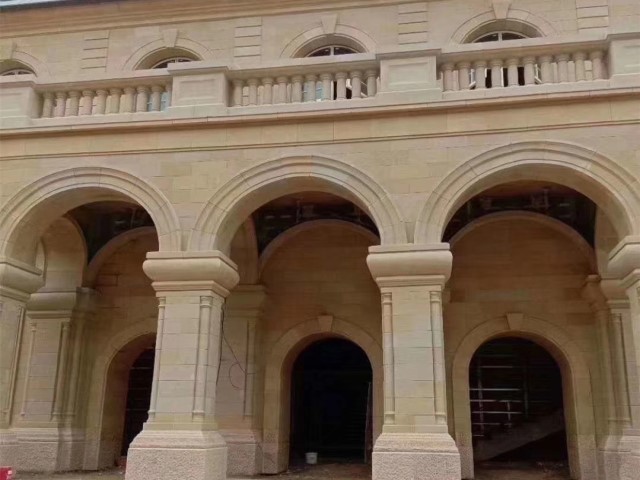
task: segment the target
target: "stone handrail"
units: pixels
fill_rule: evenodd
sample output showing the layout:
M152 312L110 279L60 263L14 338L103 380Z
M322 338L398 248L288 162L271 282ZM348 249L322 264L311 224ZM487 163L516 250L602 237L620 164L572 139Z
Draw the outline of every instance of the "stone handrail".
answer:
M444 91L483 90L489 88L499 88L603 80L608 78L606 62L608 45L604 40L559 42L541 38L502 42L480 43L451 46L443 49L438 61Z
M37 117L44 118L51 118L98 115L125 113L157 112L166 109L171 103L171 78L165 69L151 72L137 72L129 78L86 80L71 82L39 83L36 87L36 91L41 98L40 103L41 107Z
M378 89L379 71L379 62L372 54L354 54L345 56L292 59L262 65L258 68L240 69L230 69L228 76L230 83L230 106L251 106L311 102L321 102L337 100L351 100L375 97Z

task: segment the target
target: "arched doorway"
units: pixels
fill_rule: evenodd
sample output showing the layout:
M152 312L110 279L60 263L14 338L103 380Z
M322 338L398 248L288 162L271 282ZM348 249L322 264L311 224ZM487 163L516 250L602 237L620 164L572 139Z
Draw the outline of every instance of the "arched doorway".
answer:
M109 365L104 393L100 433L100 444L97 465L98 469L112 467L122 462L122 457L126 457L129 446L142 427L147 418L149 406L155 354L155 334L150 333L136 337L121 348L112 358Z
M485 342L475 351L469 366L469 395L474 459L479 469L512 467L540 470L548 467L568 475L568 461L567 440L564 415L563 387L561 370L554 359L545 348L530 340L516 337L502 337Z
M150 346L143 350L134 362L129 371L129 375L124 420L124 425L121 452L121 456L126 457L130 444L134 439L142 430L145 421L147 420L150 403L153 375L155 352L154 346Z
M302 351L295 361L292 371L291 403L290 454L292 464L304 463L306 452L316 452L320 463L339 462L367 463L372 446L372 411L373 401L372 368L365 352L353 342L344 339L332 338L315 342Z

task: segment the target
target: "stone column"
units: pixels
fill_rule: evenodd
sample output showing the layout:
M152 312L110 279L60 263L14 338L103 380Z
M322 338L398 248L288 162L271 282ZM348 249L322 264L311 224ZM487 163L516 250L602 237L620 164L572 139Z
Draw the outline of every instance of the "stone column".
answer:
M156 356L149 414L143 430L132 442L128 454L126 480L152 480L176 478L194 480L221 480L226 478L227 462L227 446L217 427L215 413L217 379L220 362L222 308L226 297L238 281L237 267L221 252L150 252L142 267L151 280L159 301L158 328L156 346Z
M375 443L373 454L373 480L459 480L461 473L459 452L448 430L444 356L442 301L443 288L451 273L452 257L447 244L429 245L372 246L366 262L381 291L383 312L385 417L382 433Z
M218 397L216 410L222 433L228 445L228 465L227 474L235 476L249 476L261 473L260 467L262 458L260 425L254 408L255 394L262 380L258 376L259 335L262 306L266 298L265 288L260 285L240 285L233 290L226 302L223 327L224 335L222 353L221 376L218 383L218 392L223 398Z
M0 465L15 466L18 452L18 442L16 434L11 430L11 426L14 409L14 399L18 362L24 327L25 311L25 304L31 293L35 291L42 286L43 281L39 271L32 267L21 262L4 259L0 261Z
M619 418L621 425L621 438L618 446L619 460L619 479L635 478L640 470L640 236L627 236L612 251L609 256L608 275L619 279L619 286L623 289L626 299L610 302L612 311L612 353L615 378L614 387Z
M76 470L82 467L84 443L84 434L76 417L81 355L83 348L83 331L86 318L94 308L95 291L81 288L76 291L38 292L32 294L27 304L28 333L29 337L23 344L27 347L23 366L24 376L20 393L20 417L14 428L20 443L20 449L15 466L21 471L63 471Z

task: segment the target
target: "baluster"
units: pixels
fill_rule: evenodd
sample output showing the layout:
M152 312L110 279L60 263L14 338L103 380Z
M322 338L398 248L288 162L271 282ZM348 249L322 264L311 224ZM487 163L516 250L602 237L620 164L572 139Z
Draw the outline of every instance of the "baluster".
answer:
M71 91L68 93L69 97L69 103L66 110L65 116L77 116L79 112L80 96L81 95L79 91Z
M502 73L503 61L500 59L495 59L490 62L491 72L491 82L492 88L499 88L503 86L503 78Z
M362 71L354 71L350 73L351 81L352 95L352 99L360 99L362 95Z
M367 87L367 97L374 97L377 92L377 77L378 75L376 70L368 70L365 72L365 76Z
M107 105L108 91L104 89L100 89L96 91L96 103L94 111L94 114L105 114Z
M273 102L273 85L274 79L270 77L266 77L262 79L263 91L262 100L262 104L271 105Z
M506 60L507 70L507 87L514 87L519 86L518 69L520 62L520 58L510 58Z
M276 79L278 86L278 98L277 103L289 103L289 99L287 94L287 90L288 78L285 76L281 76Z
M319 76L322 82L322 100L325 101L332 100L332 91L333 75L330 73L324 73Z
M160 111L162 103L162 95L164 91L164 87L161 85L152 85L151 88L150 102L149 107L149 111Z
M442 65L443 83L443 87L444 91L449 91L453 90L453 71L454 65L450 63Z
M486 78L487 62L485 61L482 60L474 62L475 77L476 85L476 89L486 89Z
M592 51L589 55L589 59L591 60L592 64L593 77L595 81L596 80L605 79L605 70L603 62L603 51Z
M552 57L549 55L544 55L539 58L540 65L541 71L541 82L544 84L548 84L553 82Z
M136 89L133 87L125 87L123 90L124 93L121 99L121 109L123 113L133 113L135 106L135 95Z
M54 110L55 97L53 92L43 92L43 105L41 118L50 118L53 116Z
M582 81L586 80L585 61L587 57L585 52L577 52L573 54L573 58L575 67L575 81Z
M304 80L302 75L294 75L291 80L292 84L291 97L291 102L298 103L303 101L303 80Z
M135 112L147 112L149 100L149 87L145 86L138 86L136 89L137 92L135 106Z
M524 57L523 61L524 65L524 81L525 85L535 85L535 57L531 56L527 56L529 57Z
M56 99L56 103L54 113L54 117L64 117L66 108L67 93L63 91L64 92L56 92L55 95Z
M95 93L93 90L82 90L82 106L80 111L80 115L92 115L93 100Z
M460 90L468 90L470 87L470 70L471 66L470 62L460 62L457 64L458 74L458 84Z
M311 102L315 101L316 97L316 89L317 75L313 74L309 74L305 76L304 102Z
M232 106L242 106L242 94L244 85L244 81L240 79L234 79L232 82L233 87L232 100Z
M558 71L558 83L564 83L568 82L568 66L569 54L560 54L556 56L556 60Z
M118 88L112 88L108 90L110 94L109 107L109 113L116 114L120 112L120 106L122 93L122 89Z
M257 78L252 78L247 81L248 89L248 105L252 106L256 106L258 103L258 86L259 82Z
M337 91L336 98L338 100L342 100L346 99L346 84L347 74L344 72L338 72L335 74L336 82L336 93Z

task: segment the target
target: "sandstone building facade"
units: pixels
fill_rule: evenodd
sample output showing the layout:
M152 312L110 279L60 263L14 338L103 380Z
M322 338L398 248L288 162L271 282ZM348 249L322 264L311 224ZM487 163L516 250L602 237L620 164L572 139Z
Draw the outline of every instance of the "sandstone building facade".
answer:
M638 0L330 0L118 0L114 1L3 2L0 15L0 462L25 471L97 470L127 457L127 480L174 479L209 480L282 471L308 451L370 460L373 480L474 479L474 462L539 441L542 432L558 437L573 479L632 480L640 469L640 8Z

